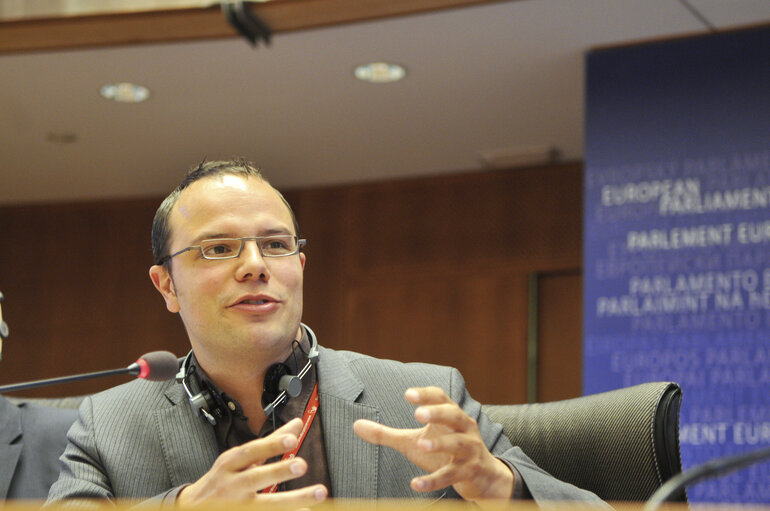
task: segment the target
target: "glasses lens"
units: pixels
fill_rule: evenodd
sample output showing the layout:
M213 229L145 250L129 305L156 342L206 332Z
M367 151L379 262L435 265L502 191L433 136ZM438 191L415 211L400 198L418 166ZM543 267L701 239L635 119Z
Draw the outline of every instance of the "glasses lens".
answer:
M261 253L265 256L284 256L293 254L297 249L296 237L292 236L274 236L263 238L260 242Z
M214 239L212 240L205 240L201 242L201 250L204 258L209 259L215 259L232 258L237 256L239 252L241 244L241 239Z

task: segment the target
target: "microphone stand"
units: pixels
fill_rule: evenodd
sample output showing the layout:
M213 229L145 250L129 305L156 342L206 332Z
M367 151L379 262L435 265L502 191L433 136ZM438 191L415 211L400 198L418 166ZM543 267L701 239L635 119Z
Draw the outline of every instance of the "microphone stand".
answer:
M680 473L670 479L655 492L645 504L642 511L655 511L674 494L689 485L707 478L725 474L770 458L770 446L735 455L714 459Z
M66 377L54 378L39 380L16 384L12 384L0 386L0 393L18 391L52 384L67 383L100 377L127 374L138 374L140 370L138 364L132 364L130 367L124 368L100 371Z
M54 384L67 383L86 380L100 377L127 374L135 375L141 378L148 378L152 380L158 380L170 379L176 371L178 363L175 355L165 351L155 351L157 352L146 353L135 362L124 368L100 371L70 376L53 378L0 386L0 393L29 389ZM8 336L8 327L2 319L2 311L0 307L0 361L2 357L2 340ZM3 295L0 291L0 304L3 300Z

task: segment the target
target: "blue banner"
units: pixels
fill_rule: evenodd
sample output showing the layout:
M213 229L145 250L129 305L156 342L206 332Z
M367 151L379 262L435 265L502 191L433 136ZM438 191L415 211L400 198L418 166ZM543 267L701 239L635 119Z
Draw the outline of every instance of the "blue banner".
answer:
M651 381L674 380L684 388L680 435L684 469L711 459L770 445L770 28L757 29L591 52L587 59L587 93L584 213L584 393L589 394ZM689 487L690 501L770 503L770 462Z

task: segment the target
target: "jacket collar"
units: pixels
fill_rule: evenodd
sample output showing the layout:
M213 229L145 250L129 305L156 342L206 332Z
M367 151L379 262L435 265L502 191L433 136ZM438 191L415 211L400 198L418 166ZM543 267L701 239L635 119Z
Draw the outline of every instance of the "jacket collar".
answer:
M202 417L194 414L182 385L172 381L164 394L169 401L169 406L159 408L154 411L156 428L164 446L163 454L168 473L173 487L194 482L202 476L210 469L219 453L213 427Z

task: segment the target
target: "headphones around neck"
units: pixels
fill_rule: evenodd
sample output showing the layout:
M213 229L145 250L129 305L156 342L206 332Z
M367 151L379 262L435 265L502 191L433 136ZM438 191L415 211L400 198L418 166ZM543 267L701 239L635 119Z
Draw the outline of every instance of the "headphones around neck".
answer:
M277 363L270 366L266 374L263 389L262 403L264 412L268 417L275 412L276 408L287 401L289 397L296 397L300 395L303 387L302 380L316 362L319 356L317 339L314 333L307 325L300 323L310 342L310 348L307 354L308 360L304 367L296 375L292 375L288 366L283 363ZM222 413L206 384L201 384L190 364L192 349L184 359L176 376L176 382L182 384L194 413L203 417L213 426L217 425L217 420L214 414L221 417Z

